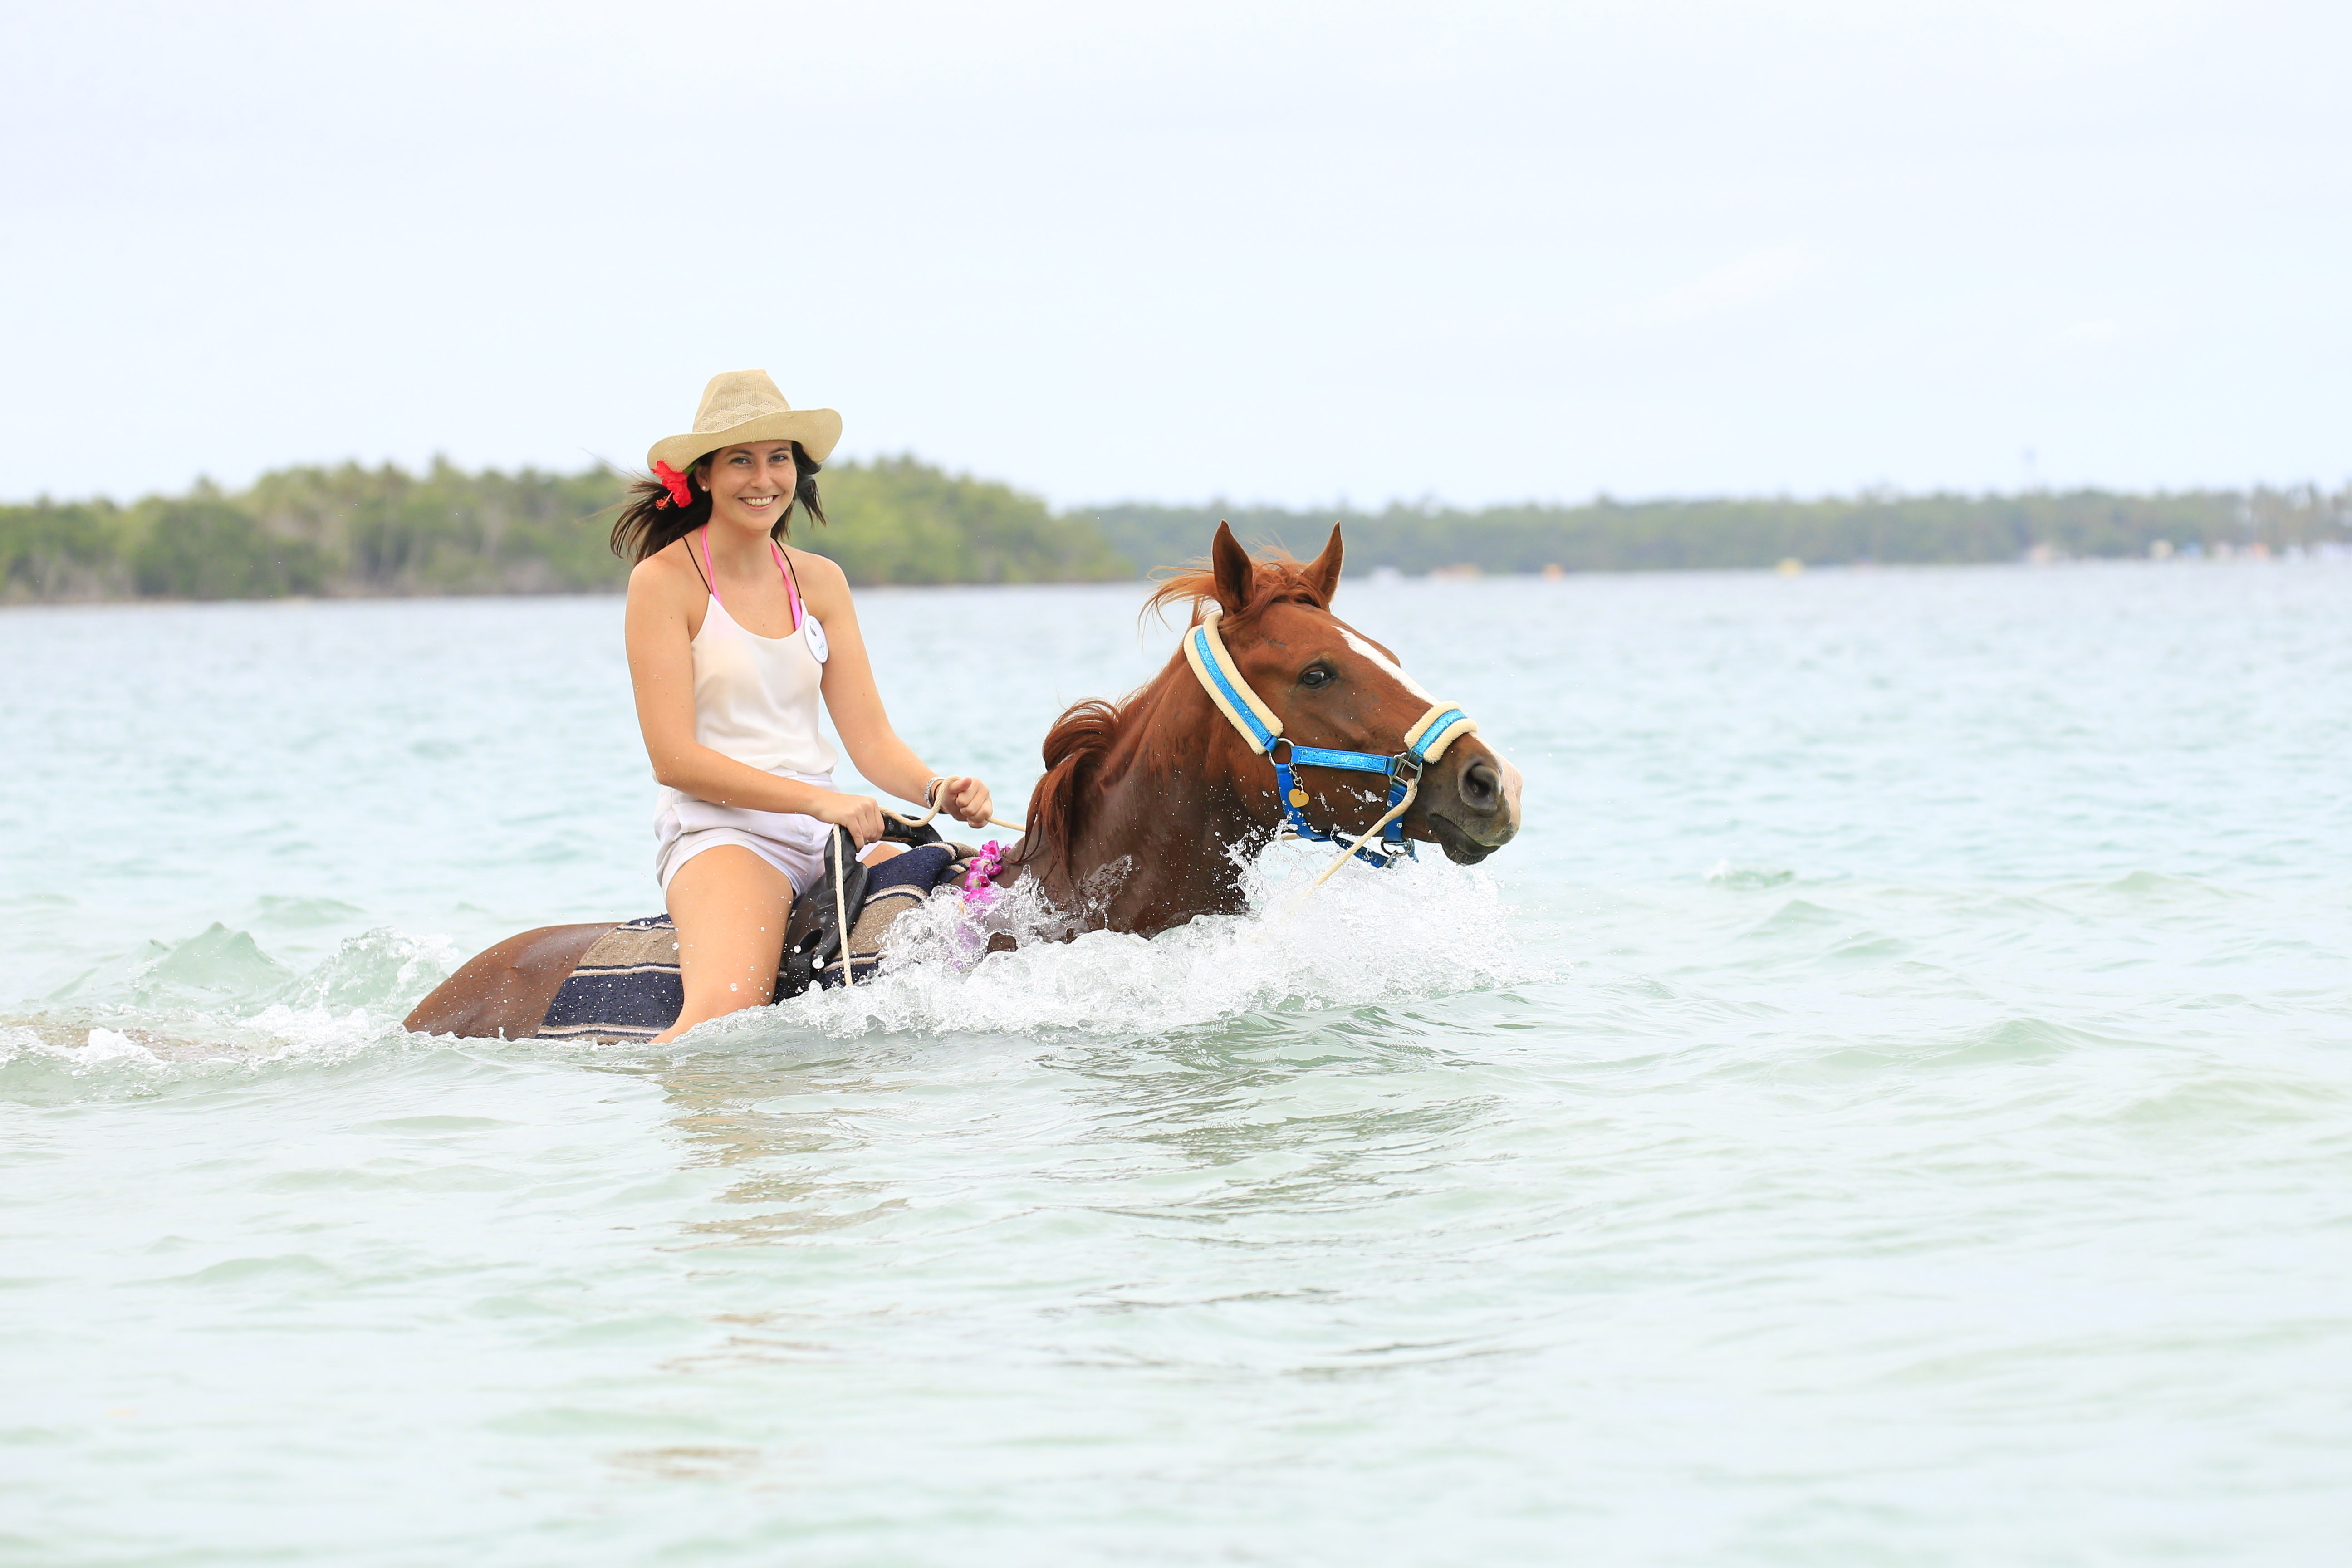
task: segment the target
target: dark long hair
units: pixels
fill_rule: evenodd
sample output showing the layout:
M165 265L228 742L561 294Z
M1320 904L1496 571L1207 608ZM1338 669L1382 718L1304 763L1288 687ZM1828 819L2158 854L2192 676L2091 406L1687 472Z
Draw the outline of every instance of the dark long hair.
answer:
M612 530L609 542L614 554L634 563L642 562L708 522L713 503L706 481L711 454L697 460L687 472L692 499L684 508L676 505L663 482L651 477L633 478ZM810 458L798 440L791 442L797 476L793 501L772 529L771 537L780 542L788 537L795 510L804 510L820 526L827 523L815 479L823 465Z

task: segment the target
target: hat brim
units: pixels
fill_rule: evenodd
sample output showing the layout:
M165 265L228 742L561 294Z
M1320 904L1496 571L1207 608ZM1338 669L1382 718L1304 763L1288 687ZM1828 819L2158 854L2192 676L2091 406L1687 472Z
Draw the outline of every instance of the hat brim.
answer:
M679 435L658 441L648 450L648 467L662 461L680 470L710 453L730 447L760 441L786 439L797 441L814 462L824 461L839 439L843 421L836 411L823 408L782 411L760 416L721 431Z

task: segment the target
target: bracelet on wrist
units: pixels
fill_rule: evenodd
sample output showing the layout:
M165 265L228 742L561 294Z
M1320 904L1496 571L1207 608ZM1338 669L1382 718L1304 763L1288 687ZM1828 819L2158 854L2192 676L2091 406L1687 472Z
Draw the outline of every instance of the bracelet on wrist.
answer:
M938 804L937 795L947 781L944 775L933 775L926 784L923 799L927 808L934 808Z

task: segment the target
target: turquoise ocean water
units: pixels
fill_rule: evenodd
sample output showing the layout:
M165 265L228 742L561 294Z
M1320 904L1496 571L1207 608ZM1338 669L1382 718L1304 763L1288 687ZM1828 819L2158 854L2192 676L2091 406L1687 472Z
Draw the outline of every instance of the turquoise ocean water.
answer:
M1349 584L1339 606L1524 768L1527 830L1486 866L1352 874L1300 905L1301 854L1267 857L1259 910L1147 942L1105 935L780 1005L657 1050L415 1038L397 1020L466 954L526 925L652 913L651 801L608 598L10 609L0 615L0 1559L28 1563L2316 1563L2341 1561L2352 1503L2352 565L2327 562L2172 563ZM1173 646L1123 588L872 592L860 602L896 720L921 752L1021 799L1058 705L1132 686Z

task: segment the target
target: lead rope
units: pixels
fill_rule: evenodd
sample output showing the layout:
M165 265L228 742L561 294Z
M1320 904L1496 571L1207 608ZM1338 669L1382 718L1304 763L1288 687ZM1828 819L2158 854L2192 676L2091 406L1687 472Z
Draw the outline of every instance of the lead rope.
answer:
M845 987L855 985L854 966L851 962L851 931L848 921L845 900L845 875L841 848L843 834L837 829L830 837L829 847L833 861L840 960L843 968Z
M883 815L907 826L915 827L928 825L939 813L941 808L936 804L919 815L902 814L886 805L880 807ZM1013 823L991 816L988 820L989 825L1018 833L1026 832L1024 825Z
M886 805L878 807L884 815L909 827L919 827L928 825L942 808L937 797L944 795L945 786L966 775L934 778L926 790L927 809L919 816L900 813ZM1017 832L1025 832L1024 826L991 816L988 820L989 825Z
M1407 785L1404 794L1399 802L1353 842L1348 846L1306 890L1310 893L1327 881L1365 845L1370 843L1392 822L1398 819L1410 806L1417 794L1419 781L1417 774ZM1333 836L1345 843L1342 830L1335 830Z

